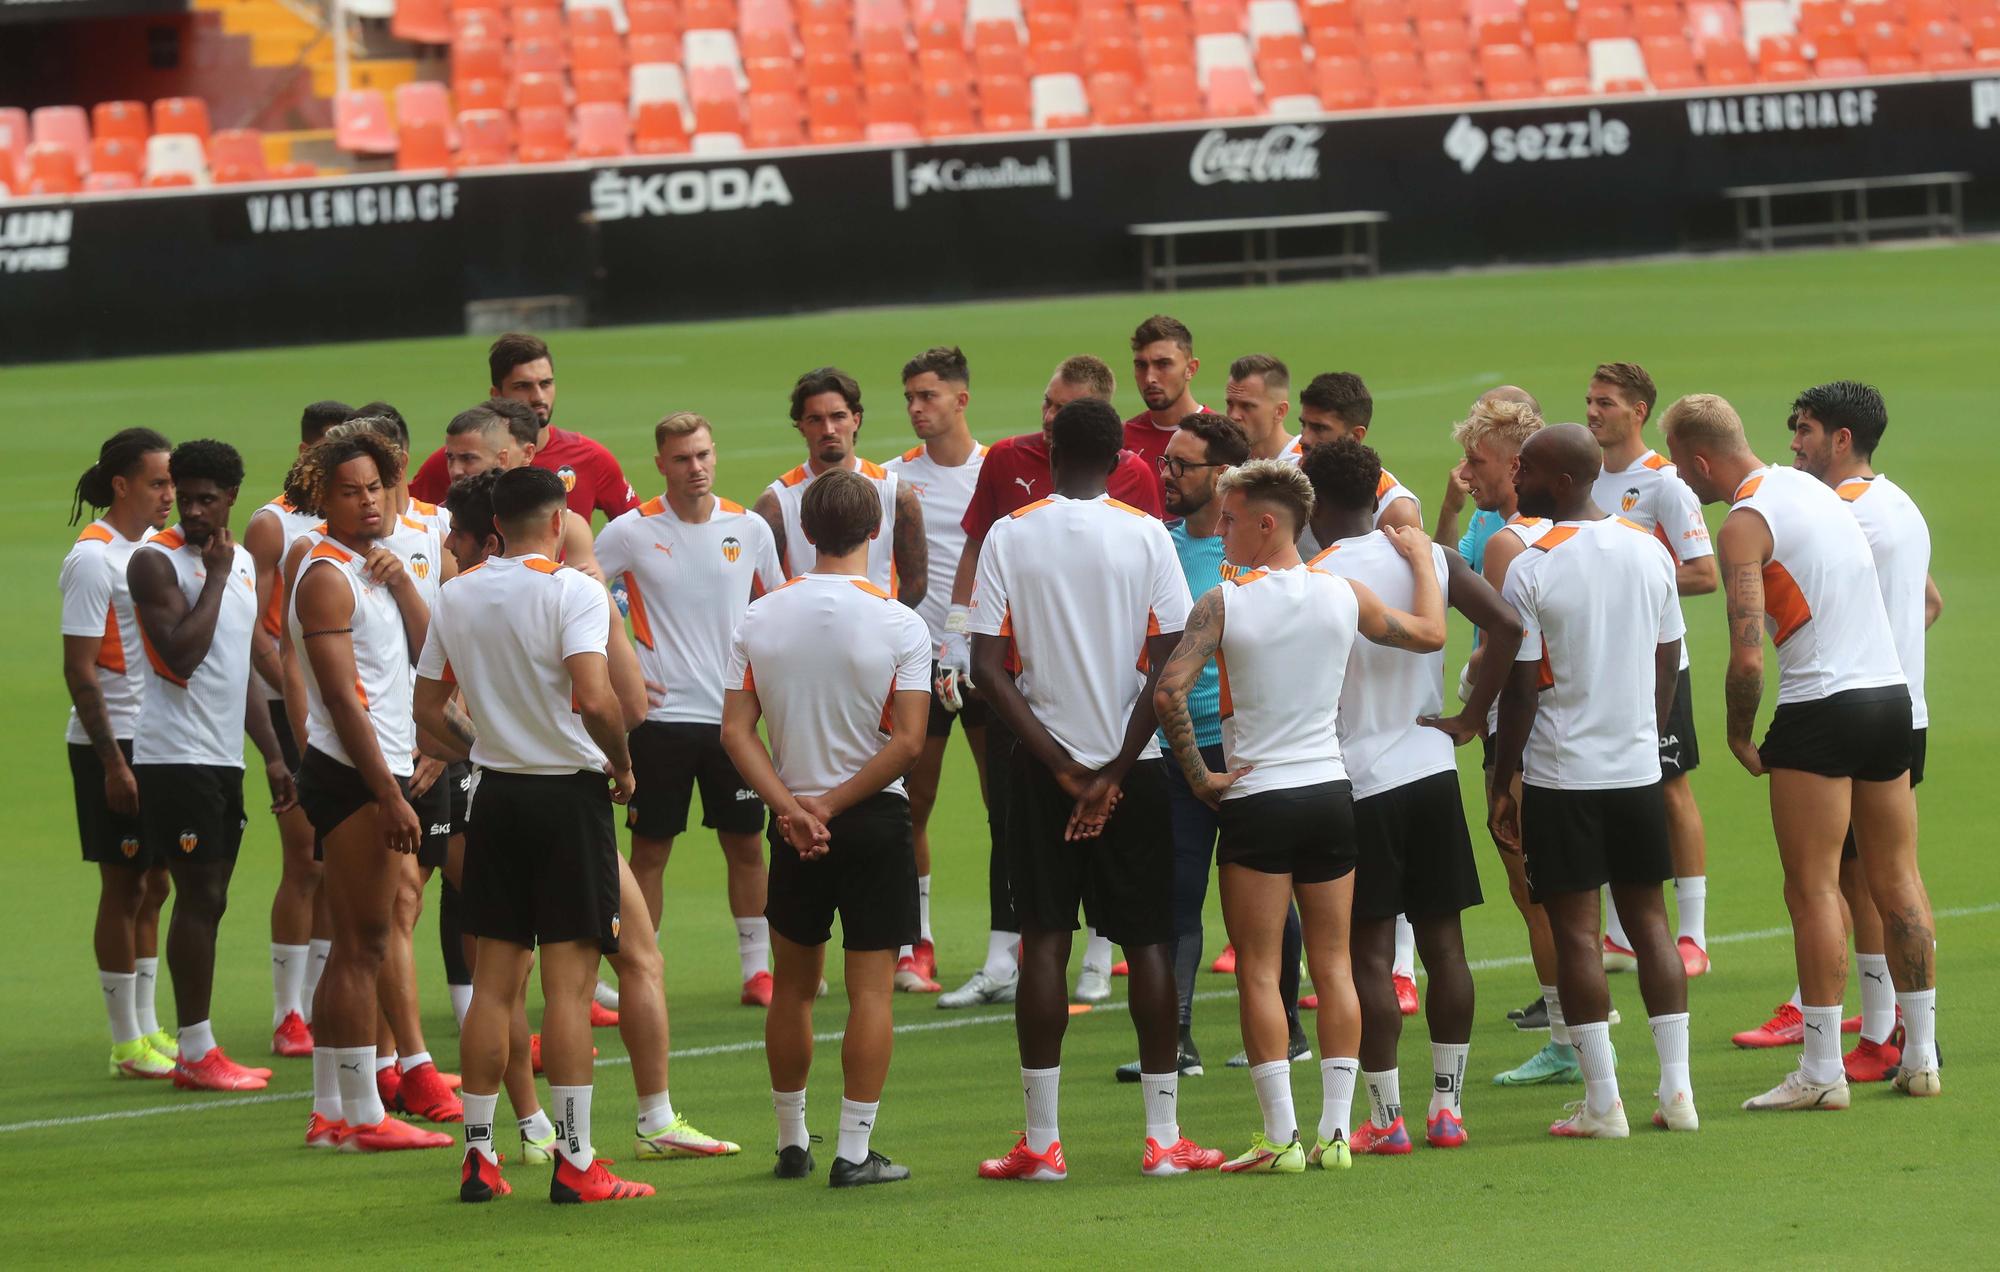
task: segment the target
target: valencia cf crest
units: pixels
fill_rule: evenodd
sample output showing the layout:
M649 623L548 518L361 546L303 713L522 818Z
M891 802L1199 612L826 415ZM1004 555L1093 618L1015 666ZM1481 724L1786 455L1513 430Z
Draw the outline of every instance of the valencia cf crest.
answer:
M1630 512L1636 505L1639 500L1640 492L1638 488L1628 488L1624 493L1621 499L1621 512Z
M564 465L557 470L557 475L562 482L566 493L573 492L577 482L577 475L572 466Z
M723 539L721 549L726 562L733 564L739 560L741 553L741 542L733 536Z
M620 915L614 914L611 918L611 934L614 940L618 939L621 928Z
M419 581L427 579L431 569L431 563L427 555L420 552L412 554L409 564L411 572Z
M199 838L197 833L191 829L181 831L178 842L181 850L184 854L190 854L199 846Z
M128 836L121 839L119 846L122 855L128 859L136 857L139 847L139 840L135 837Z

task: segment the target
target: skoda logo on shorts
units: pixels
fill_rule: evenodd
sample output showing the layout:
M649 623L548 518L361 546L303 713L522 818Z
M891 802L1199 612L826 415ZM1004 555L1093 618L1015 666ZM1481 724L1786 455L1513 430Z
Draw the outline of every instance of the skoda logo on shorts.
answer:
M732 536L724 539L721 545L722 554L726 562L733 564L740 560L741 550L740 540Z
M1640 491L1636 488L1628 488L1623 494L1621 500L1621 511L1630 512L1636 505L1640 496Z
M557 475L562 482L566 493L574 491L577 481L577 475L572 466L564 465L557 470Z
M193 829L186 829L180 833L178 843L184 854L190 854L199 846L199 836Z
M412 554L410 561L410 570L418 580L427 579L431 566L430 561L426 554L419 552Z
M129 859L136 857L139 847L139 840L135 837L128 836L121 839L119 846L122 855Z

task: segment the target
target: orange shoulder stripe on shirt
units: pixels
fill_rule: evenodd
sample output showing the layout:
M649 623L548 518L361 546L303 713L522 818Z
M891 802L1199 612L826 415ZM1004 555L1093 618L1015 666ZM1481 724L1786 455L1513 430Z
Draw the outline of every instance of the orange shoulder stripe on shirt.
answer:
M524 566L532 570L552 576L565 567L558 563L541 557L533 557L531 558L523 558L521 562Z
M859 589L869 594L885 600L893 599L889 593L868 580L860 578L851 578L850 582Z
M329 539L317 543L309 553L308 560L321 559L329 559L343 564L353 560L353 555Z
M806 481L810 475L806 466L802 464L784 474L778 479L779 483L786 487L794 487Z
M113 536L110 530L101 525L94 523L85 527L78 537L76 542L110 542Z
M1321 551L1307 562L1308 566L1316 565L1338 550L1340 545L1334 544Z
M1765 610L1775 622L1773 644L1781 646L1812 618L1810 607L1795 579L1782 564L1772 561L1765 565L1762 573L1765 593Z
M925 449L921 443L904 452L900 458L904 461L914 461L921 457L924 453Z
M484 561L459 570L455 573L457 578L462 578L484 567Z
M1850 502L1857 500L1871 488L1871 482L1857 479L1844 482L1837 488L1838 495L1844 500Z
M1052 500L1044 498L1025 505L1011 513L1009 518L1018 519L1033 511L1051 504Z
M864 459L857 459L857 470L863 475L872 479L881 479L887 476L887 470L879 465Z
M1229 581L1238 586L1245 586L1253 582L1268 576L1269 571L1265 569L1260 569L1244 573L1239 573L1232 577ZM1148 634L1157 634L1155 631Z
M1107 506L1117 509L1142 518L1149 515L1142 510L1119 500L1115 498L1107 497L1106 502Z
M1619 524L1633 530L1645 533L1645 529L1629 519L1622 516L1617 516L1612 518Z
M632 571L625 571L622 576L626 584L628 609L634 639L649 650L656 648L646 605L638 579Z
M439 506L431 503L413 498L408 506L420 515L425 516L436 515Z
M1655 452L1650 452L1640 460L1643 467L1656 471L1661 470L1668 466L1669 461Z
M185 546L186 541L183 532L177 527L161 531L147 542L166 551L173 551Z
M1538 550L1547 552L1574 537L1578 529L1573 526L1559 526L1546 533L1532 546Z
M717 510L724 513L742 515L745 511L743 506L725 498L718 497L717 504Z
M403 515L398 518L404 526L408 528L420 531L425 531L430 528L424 523L407 515Z
M1381 470L1376 493L1378 500L1389 493L1398 483L1391 473L1386 470Z
M665 510L664 496L657 496L643 502L639 507L640 515L647 517L661 515Z
M1747 479L1734 493L1731 500L1732 503L1739 502L1754 495L1760 487L1764 477L1760 474Z

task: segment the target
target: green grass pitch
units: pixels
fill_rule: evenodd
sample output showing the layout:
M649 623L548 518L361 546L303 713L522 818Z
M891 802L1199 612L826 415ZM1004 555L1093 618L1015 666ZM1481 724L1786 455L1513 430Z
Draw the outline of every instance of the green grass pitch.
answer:
M910 446L897 376L902 360L932 343L960 343L971 356L974 430L985 440L1034 429L1044 378L1063 355L1090 350L1125 371L1126 333L1162 305L1197 332L1200 397L1219 408L1227 361L1252 349L1278 352L1300 376L1335 367L1361 371L1379 403L1370 440L1431 510L1453 456L1447 428L1479 390L1506 379L1535 391L1552 419L1577 418L1589 369L1601 359L1643 360L1666 396L1716 390L1739 405L1765 458L1787 460L1782 418L1797 389L1843 376L1883 387L1894 422L1878 459L1927 512L1946 610L1929 644L1933 737L1923 803L1925 872L1938 916L1947 1097L1919 1103L1866 1087L1842 1115L1753 1117L1735 1108L1791 1067L1787 1052L1738 1053L1728 1035L1763 1019L1795 979L1763 791L1721 744L1721 600L1687 604L1705 766L1693 780L1708 826L1713 973L1692 985L1693 1072L1704 1129L1672 1138L1644 1126L1655 1063L1633 977L1612 979L1633 1139L1606 1145L1551 1142L1544 1129L1581 1088L1500 1091L1487 1080L1540 1045L1500 1019L1534 992L1521 932L1490 845L1474 823L1488 902L1465 920L1480 997L1465 1103L1471 1146L1293 1179L1140 1179L1138 1094L1110 1079L1135 1046L1118 1001L1074 1020L1067 1045L1062 1125L1073 1178L1058 1188L982 1184L974 1163L1005 1150L1022 1118L1009 1013L939 1013L930 997L899 997L899 1038L876 1144L914 1169L911 1183L852 1196L770 1178L773 1131L758 1014L740 1006L719 854L702 833L686 836L669 870L664 940L674 1036L673 1098L699 1126L746 1144L737 1159L636 1166L658 1198L580 1213L548 1206L540 1171L512 1166L513 1198L478 1209L457 1204L455 1153L330 1157L301 1147L309 1066L280 1061L266 1102L105 1078L105 1025L90 986L94 875L78 861L62 746L56 580L71 485L107 434L129 424L234 441L250 464L235 529L277 485L304 401L390 399L433 444L449 415L484 394L483 340L464 338L22 368L0 373L11 438L0 487L14 618L0 628L9 677L0 759L7 775L9 881L0 892L0 1016L9 1031L0 1101L0 1225L9 1264L337 1264L828 1265L1261 1265L1722 1266L1748 1263L1990 1265L1998 1168L1970 1113L1996 1085L1994 1005L2000 1002L2000 887L1980 809L1996 739L1984 636L2000 625L1985 538L2000 245L1935 250L1817 253L1221 291L835 313L766 321L558 333L559 421L606 441L644 493L656 491L649 428L666 409L699 408L717 422L721 491L745 502L802 451L785 418L786 390L798 370L835 362L859 375L869 408L861 452L882 460ZM258 1061L268 1035L267 909L278 870L274 827L253 813L223 931L214 1015L220 1037L242 1061ZM955 741L934 831L934 915L943 978L956 985L984 951L987 844L965 752ZM1258 1119L1248 1079L1220 1065L1239 1045L1229 981L1204 974L1195 1028L1211 1073L1183 1084L1183 1126L1199 1141L1239 1151ZM596 1143L628 1159L633 1096L615 1032L601 1031ZM417 937L430 1038L447 1067L456 1047L428 913ZM839 1090L837 1045L822 1044L809 1107L829 1161ZM1419 1017L1403 1035L1406 1100L1420 1111L1429 1054ZM1317 1069L1301 1065L1293 1080L1303 1119L1317 1114ZM818 1026L837 1032L844 1016L836 962ZM1476 792L1476 757L1462 755L1468 797ZM1224 944L1212 896L1207 946Z

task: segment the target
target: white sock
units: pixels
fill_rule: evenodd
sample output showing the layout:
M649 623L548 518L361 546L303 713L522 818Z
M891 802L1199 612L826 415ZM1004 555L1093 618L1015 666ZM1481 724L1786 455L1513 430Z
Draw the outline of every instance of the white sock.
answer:
M1678 914L1677 937L1686 937L1705 950L1707 942L1705 920L1706 876L1701 876L1675 877L1674 884Z
M99 977L114 1045L123 1045L143 1036L138 1024L135 996L137 976L134 972L119 973L100 970Z
M1693 1098L1689 1062L1690 1013L1682 1012L1649 1018L1660 1067L1658 1098L1663 1107L1671 1103L1676 1096L1685 1094L1690 1102Z
M594 1162L594 1149L591 1142L591 1111L592 1086L557 1086L551 1085L551 1102L557 1112L558 1152L576 1170L588 1170Z
M1803 1006L1801 993L1801 989L1795 985L1794 991L1789 1000L1789 1003L1792 1007L1803 1010Z
M919 940L926 943L933 942L931 922L930 897L931 876L927 873L918 877L919 920L920 924Z
M433 1058L427 1050L402 1056L397 1061L397 1065L402 1072L407 1073L423 1065L434 1063Z
M270 945L271 970L273 985L273 1024L274 1028L292 1013L298 1013L303 1017L301 1002L309 955L309 947L274 943Z
M1058 1105L1059 1098L1060 1065L1045 1069L1021 1068L1026 1110L1025 1134L1030 1152L1045 1153L1050 1145L1059 1140Z
M449 984L448 989L451 1006L457 1025L462 1031L464 1020L472 998L472 985Z
M1861 1038L1865 1040L1880 1043L1886 1041L1894 1029L1897 996L1888 972L1886 954L1857 954L1855 960L1861 992L1862 1010Z
M593 990L593 1000L600 1006L611 1011L618 1010L620 1000L617 988L600 979L596 983Z
M1804 1051L1801 1058L1801 1069L1808 1080L1818 1083L1831 1083L1843 1078L1844 1072L1840 1043L1841 1004L1827 1006L1802 1005Z
M906 944L898 947L897 957L900 966L901 961L907 959L913 959L914 953L914 945Z
M1016 932L996 931L989 932L989 949L982 969L991 980L1004 982L1018 975L1020 934Z
M336 1077L344 1115L350 1126L357 1127L373 1126L381 1122L385 1115L374 1073L375 1050L372 1046L332 1049L337 1069Z
M517 1119L517 1127L524 1139L531 1139L537 1142L545 1142L556 1132L553 1123L544 1110L538 1108L533 1114Z
M1398 1068L1380 1072L1361 1071L1360 1077L1368 1093L1371 1107L1371 1121L1377 1129L1386 1130L1402 1115L1399 1074Z
M1902 1009L1905 1034L1902 1063L1903 1067L1914 1070L1937 1067L1935 1036L1936 993L1934 989L1895 994L1897 1005Z
M792 1147L805 1148L809 1146L806 1118L806 1093L804 1089L789 1092L773 1089L770 1094L778 1125L778 1150Z
M1624 929L1614 901L1607 887L1603 890L1603 904L1605 919L1605 936L1612 943L1624 950L1632 950L1631 942Z
M1171 1147L1180 1141L1180 1134L1177 1111L1177 1095L1178 1071L1171 1071L1165 1074L1140 1073L1147 1136L1163 1147Z
M1557 987L1549 985L1541 985L1541 990L1545 1006L1549 1017L1551 1042L1558 1046L1568 1046L1572 1044L1572 1035L1564 1020Z
M1088 937L1082 960L1082 966L1108 973L1115 960L1111 941L1097 932L1094 928L1087 928Z
M337 1064L334 1051L331 1047L316 1046L312 1053L313 1112L330 1121L340 1121L343 1117L343 1106L340 1093Z
M1587 1109L1594 1115L1606 1115L1619 1101L1614 1054L1606 1021L1569 1025L1569 1032L1578 1055L1585 1081Z
M638 1134L643 1138L659 1134L674 1123L676 1115L666 1089L656 1093L638 1096L637 1121Z
M498 1158L493 1142L493 1124L499 1096L498 1091L483 1096L461 1091L461 1100L464 1107L464 1141L467 1148L479 1151L488 1161L498 1163Z
M1415 944L1413 927L1404 915L1396 915L1392 975L1415 980Z
M869 1144L879 1107L879 1101L864 1103L842 1098L836 1158L858 1165L866 1161L869 1154Z
M1359 1068L1358 1059L1337 1057L1323 1059L1320 1064L1322 1081L1322 1111L1317 1132L1320 1140L1331 1141L1337 1138L1344 1139L1348 1136L1354 1087Z
M1460 1116L1464 1076L1469 1056L1469 1044L1449 1044L1431 1043L1433 1062L1433 1090L1428 1113L1432 1117L1446 1110Z
M191 1063L200 1061L216 1045L210 1021L204 1020L179 1028L177 1039L181 1058Z
M1280 1059L1253 1066L1250 1071L1263 1121L1265 1138L1275 1145L1284 1146L1297 1139L1297 1120L1290 1083L1289 1060Z
M325 970L330 953L331 939L311 938L309 942L308 967L302 1000L303 1005L302 1014L308 1025L312 1021L313 1003L318 985Z
M138 1026L143 1036L160 1031L156 1010L156 993L159 959L155 957L135 959L135 983L134 1000Z
M377 1054L374 1058L374 1072L379 1073L385 1070L392 1069L397 1066L399 1058L396 1053L392 1052L385 1055Z
M735 920L738 939L738 949L741 979L746 982L760 972L768 972L770 944L768 919L761 917L744 918L740 917Z

